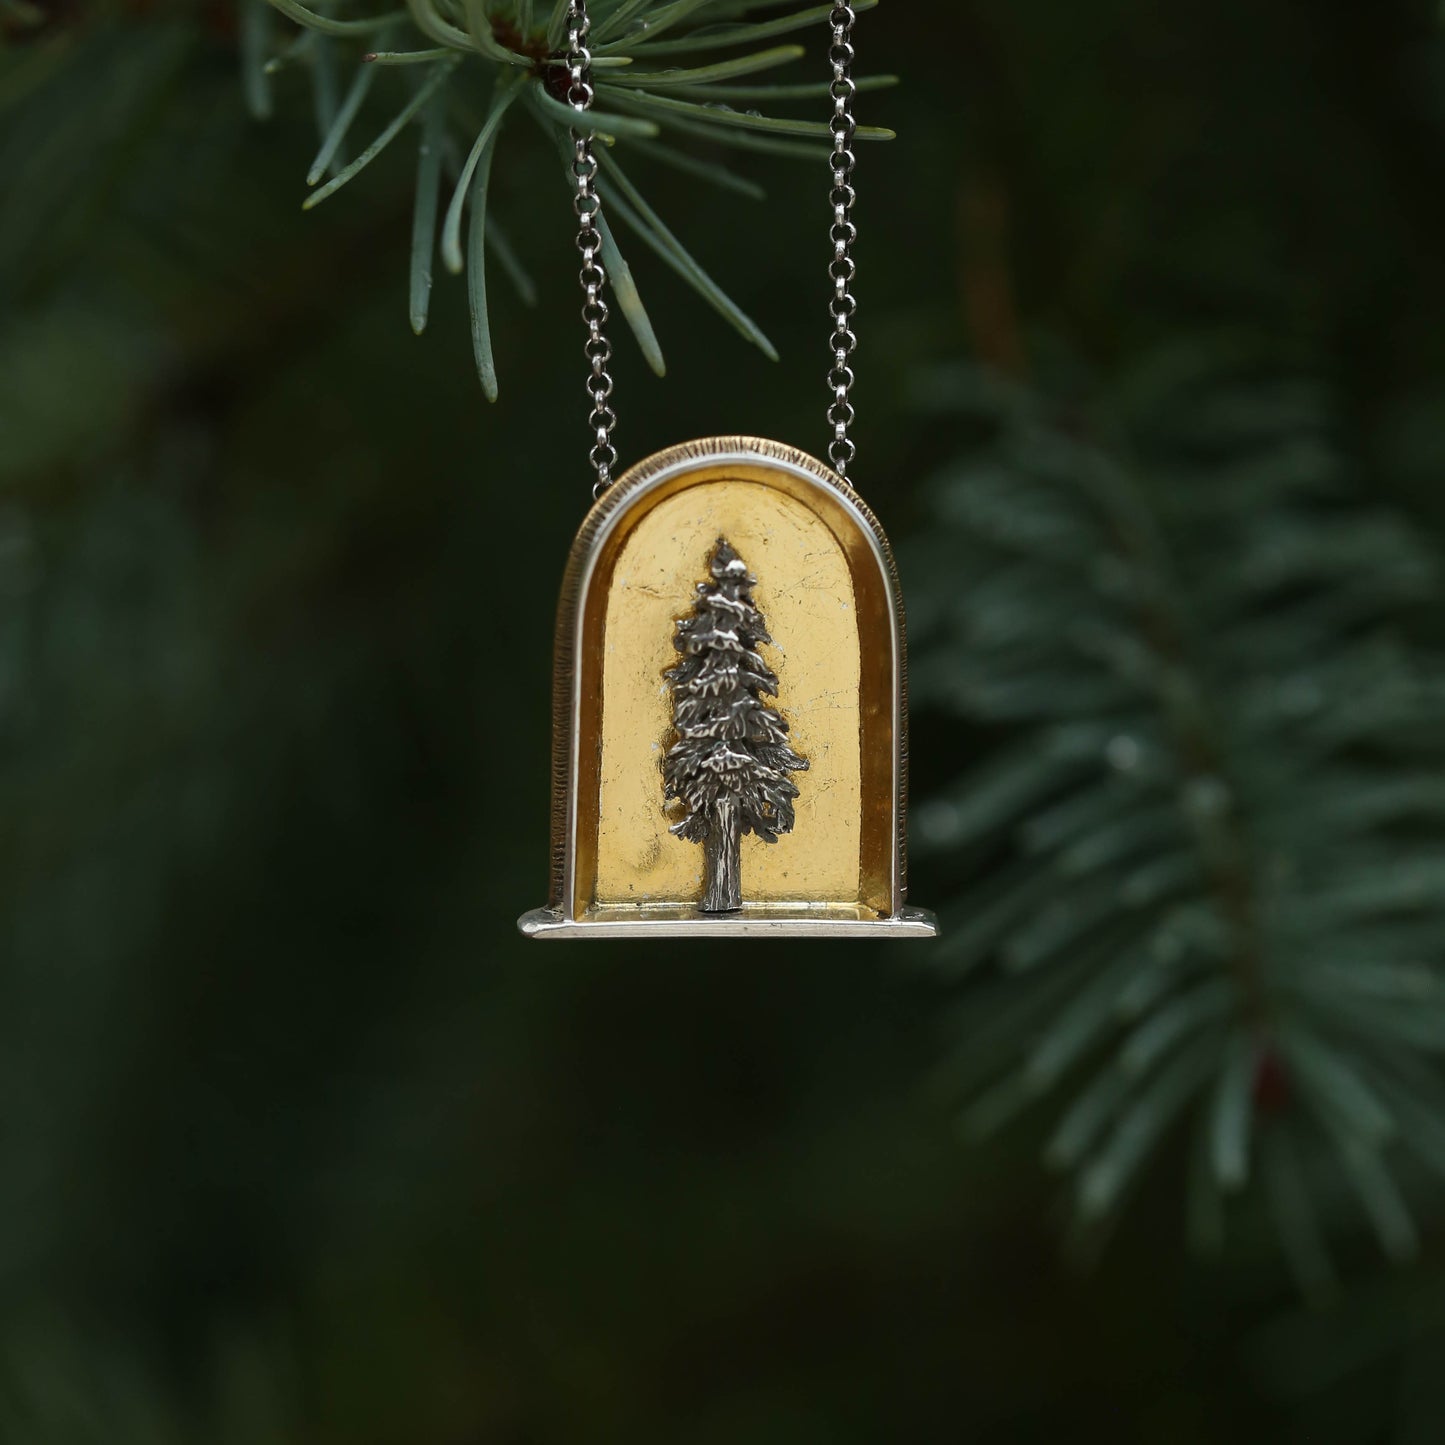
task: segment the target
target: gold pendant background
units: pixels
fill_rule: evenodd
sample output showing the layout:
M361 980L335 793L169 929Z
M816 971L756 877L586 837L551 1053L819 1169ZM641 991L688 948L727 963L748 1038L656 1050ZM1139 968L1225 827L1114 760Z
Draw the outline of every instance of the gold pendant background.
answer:
M661 674L678 660L673 644L677 619L689 611L716 538L726 536L758 579L754 595L776 643L763 649L780 680L776 706L790 723L793 745L810 763L799 784L795 829L771 845L746 836L742 854L743 895L754 903L786 900L857 901L860 878L861 788L858 622L853 582L845 550L816 512L777 488L746 481L722 480L672 495L655 505L632 530L616 561L606 601L595 902L600 906L697 899L702 885L703 849L672 836L662 805L661 761L671 724L671 694Z

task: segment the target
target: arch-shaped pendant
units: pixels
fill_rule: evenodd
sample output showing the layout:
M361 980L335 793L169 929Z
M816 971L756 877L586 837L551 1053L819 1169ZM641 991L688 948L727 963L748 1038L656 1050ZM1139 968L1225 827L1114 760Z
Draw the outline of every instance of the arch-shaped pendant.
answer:
M532 937L821 936L935 934L932 915L906 905L906 665L904 624L896 570L882 527L848 484L814 458L777 443L742 436L687 442L628 470L590 511L574 543L564 579L556 636L551 900L518 923Z

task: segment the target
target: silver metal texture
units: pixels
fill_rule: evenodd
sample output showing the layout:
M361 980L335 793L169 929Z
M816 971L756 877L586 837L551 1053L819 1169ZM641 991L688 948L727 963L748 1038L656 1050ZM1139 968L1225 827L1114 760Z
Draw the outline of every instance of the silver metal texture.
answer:
M527 937L552 939L688 937L709 933L719 938L752 935L779 937L937 936L935 916L906 902L907 722L906 644L897 570L881 527L861 497L843 480L819 462L779 443L748 437L722 437L682 444L634 466L603 496L583 523L564 582L557 643L557 693L554 706L553 855L552 897L548 906L522 915L517 924ZM890 806L893 819L891 905L886 917L858 904L748 904L733 914L709 914L696 907L673 904L591 908L579 917L572 906L577 894L577 850L581 808L578 786L583 748L596 748L596 739L583 739L577 724L582 710L583 603L593 584L596 566L614 528L634 504L694 467L713 463L780 467L837 495L853 516L885 583L890 603L893 762Z
M590 366L586 387L592 406L589 423L594 439L588 456L597 476L592 495L597 499L611 484L617 453L611 437L617 420L610 403L614 384L609 370L613 350L606 329L610 312L604 296L607 279L599 254L601 243L598 221L601 204L596 185L598 169L590 133L576 128L571 131L573 150L572 166L576 187L574 206L579 228L576 242L582 263L579 279L584 293L583 319L589 331L584 350ZM584 0L571 0L568 13L568 67L570 79L568 102L578 112L590 110L595 94L591 78L592 56L587 44L591 25Z
M740 849L742 837L750 832L770 844L793 829L798 788L787 775L808 769L808 762L789 745L789 726L780 713L763 702L762 695L778 696L779 680L757 649L773 641L752 596L757 580L725 537L719 537L708 562L712 581L698 583L693 613L678 620L673 644L681 660L664 674L672 690L674 738L664 760L664 802L681 804L685 815L669 829L674 835L705 849L703 912L734 912L742 906Z
M626 908L595 910L583 922L566 918L558 909L537 909L522 916L518 925L525 937L541 939L623 939L772 937L777 938L936 938L938 930L935 915L924 909L905 905L896 917L879 918L859 907L820 904L808 909L793 905L770 912L767 905L750 905L745 912L713 914L686 907L652 908L644 913Z
M847 480L857 452L850 432L856 415L850 397L855 375L850 362L858 344L853 325L857 304L850 288L857 272L853 251L858 232L851 215L856 198L853 182L856 160L853 148L857 126L854 108L857 86L851 75L855 56L853 33L856 15L848 0L834 0L830 17L832 37L829 56L833 74L830 91L835 108L830 123L834 150L828 159L833 180L830 195L833 217L830 231L833 253L828 270L834 288L829 307L833 322L832 363L827 380L832 399L826 415L833 434L828 453L836 473Z

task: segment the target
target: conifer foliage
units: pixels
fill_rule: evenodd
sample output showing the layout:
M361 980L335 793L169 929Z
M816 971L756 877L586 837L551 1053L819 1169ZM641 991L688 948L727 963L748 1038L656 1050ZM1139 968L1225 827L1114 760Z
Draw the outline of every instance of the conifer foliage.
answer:
M674 722L677 736L664 761L665 800L682 806L686 814L670 829L677 837L705 846L704 912L726 912L741 908L740 841L749 832L771 843L792 830L795 818L793 803L799 791L788 774L808 769L808 762L790 747L788 723L761 698L778 694L778 679L756 649L772 640L751 594L757 580L726 538L719 538L709 563L712 581L699 583L693 614L678 621L674 645L684 659L666 673L674 695Z
M307 175L309 210L347 185L411 127L419 132L409 283L410 324L419 335L427 327L436 259L454 274L466 273L474 354L482 389L491 401L499 396L487 281L493 261L507 274L525 305L535 304L537 288L489 203L493 162L508 123L528 111L558 154L547 166L559 191L575 192L570 134L578 126L598 136L601 259L618 309L655 374L666 374L663 351L613 227L617 221L750 343L776 360L774 344L690 253L627 170L634 158L689 174L731 196L763 198L757 183L722 164L715 154L694 155L693 144L794 157L822 166L831 148L829 80L815 52L813 77L782 85L754 79L806 57L799 38L825 42L829 6L812 4L786 11L750 0L589 0L596 106L581 116L568 103L568 0L409 0L404 10L353 0L240 0L241 51L247 98L258 118L272 111L272 77L293 69L310 76L320 144ZM391 118L368 143L358 145L371 92L386 95ZM862 141L891 139L887 128L861 124L852 135ZM860 92L891 86L896 76L860 76ZM875 8L878 0L853 0L855 13Z
M1206 346L1155 358L1085 403L963 371L938 378L937 397L978 441L932 487L938 525L912 556L915 687L920 715L951 718L973 767L919 809L916 853L961 880L935 959L953 977L969 976L955 1078L973 1097L965 1125L980 1135L1053 1102L1045 1162L1072 1177L1079 1222L1091 1231L1108 1229L1153 1158L1182 1133L1194 1135L1187 1203L1195 1243L1211 1247L1263 1205L1306 1289L1321 1294L1333 1276L1324 1240L1366 1220L1391 1257L1415 1253L1421 1220L1439 1209L1445 1166L1445 903L1445 664L1433 631L1442 597L1438 565L1405 518L1371 501L1330 426L1328 397L1315 383L1214 357Z

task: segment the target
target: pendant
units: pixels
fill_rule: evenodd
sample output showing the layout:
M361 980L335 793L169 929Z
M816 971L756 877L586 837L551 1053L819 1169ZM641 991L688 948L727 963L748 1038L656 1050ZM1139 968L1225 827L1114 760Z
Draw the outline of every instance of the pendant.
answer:
M906 670L904 624L896 568L882 527L848 484L817 460L777 442L728 436L682 444L632 467L593 505L573 545L564 580L555 639L551 902L518 920L524 935L541 938L934 936L933 915L906 905Z

